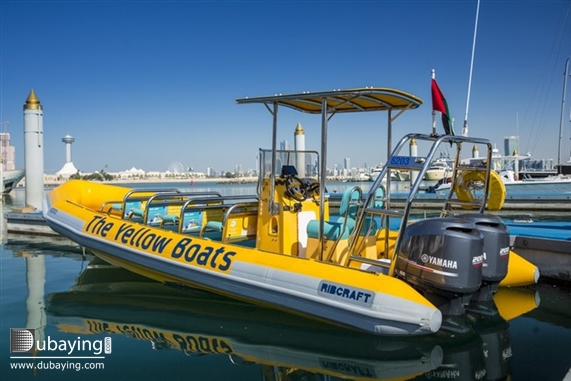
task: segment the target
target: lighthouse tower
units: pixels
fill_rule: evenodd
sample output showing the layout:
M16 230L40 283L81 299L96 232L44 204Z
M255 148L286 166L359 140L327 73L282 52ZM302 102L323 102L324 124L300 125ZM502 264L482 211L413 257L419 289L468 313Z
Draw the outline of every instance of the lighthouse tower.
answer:
M33 89L32 89L23 107L24 119L24 128L25 168L26 175L25 180L25 201L27 205L36 209L41 210L44 196L44 171L43 148L43 108Z
M62 142L65 143L66 151L66 161L63 167L55 174L61 176L68 177L72 175L77 173L79 171L75 167L72 161L71 152L71 144L76 140L70 135L68 134L62 138Z
M62 142L64 142L66 146L66 163L68 163L72 162L71 157L71 144L76 140L69 134L62 138Z

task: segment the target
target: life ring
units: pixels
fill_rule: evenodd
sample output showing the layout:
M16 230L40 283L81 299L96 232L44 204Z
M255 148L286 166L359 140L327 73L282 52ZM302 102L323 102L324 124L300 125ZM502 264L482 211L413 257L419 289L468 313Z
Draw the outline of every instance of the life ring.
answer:
M474 202L475 199L470 188L470 182L479 181L485 183L486 171L469 171L463 171L459 174L454 186L454 190L457 196L458 200L465 202ZM490 181L488 198L487 203L487 210L496 211L501 209L504 203L506 195L506 191L505 186L499 174L494 171L490 171ZM470 206L462 206L466 209L470 209Z

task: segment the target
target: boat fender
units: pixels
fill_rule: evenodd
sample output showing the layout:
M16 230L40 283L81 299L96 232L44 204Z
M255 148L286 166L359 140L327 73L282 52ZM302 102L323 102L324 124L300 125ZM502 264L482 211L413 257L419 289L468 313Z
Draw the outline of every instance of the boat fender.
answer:
M459 174L454 186L454 190L459 200L465 202L474 202L475 198L470 189L470 182L476 181L485 182L486 171L479 171L469 170L467 171L463 171ZM496 211L501 209L504 203L506 195L506 191L505 186L501 178L497 172L491 170L490 175L490 179L489 194L487 204L487 210ZM465 209L470 209L470 206L464 206Z

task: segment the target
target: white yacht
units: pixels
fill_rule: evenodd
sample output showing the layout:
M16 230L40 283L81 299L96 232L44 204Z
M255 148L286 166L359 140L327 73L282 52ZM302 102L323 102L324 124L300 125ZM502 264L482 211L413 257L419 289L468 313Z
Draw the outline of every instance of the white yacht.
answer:
M426 172L425 176L425 180L430 181L438 181L442 179L446 176L449 176L452 172L452 167L448 163L446 159L441 157L432 162L431 165Z

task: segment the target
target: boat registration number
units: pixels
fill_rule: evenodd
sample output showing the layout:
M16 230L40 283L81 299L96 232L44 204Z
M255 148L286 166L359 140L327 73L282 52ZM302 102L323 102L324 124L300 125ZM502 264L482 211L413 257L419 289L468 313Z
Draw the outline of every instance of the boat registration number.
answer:
M394 156L390 158L390 166L404 168L421 168L425 162L425 158L421 157L399 156Z

